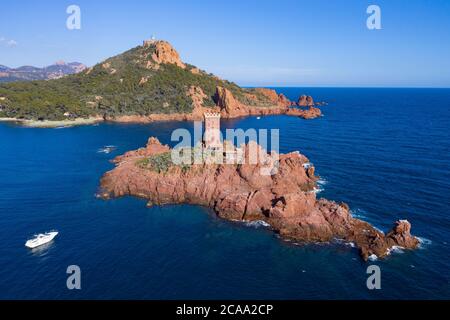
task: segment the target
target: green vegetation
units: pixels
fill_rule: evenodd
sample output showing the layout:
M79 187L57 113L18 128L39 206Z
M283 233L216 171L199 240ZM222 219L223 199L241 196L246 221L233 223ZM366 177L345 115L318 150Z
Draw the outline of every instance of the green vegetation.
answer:
M168 171L170 167L174 165L171 159L171 152L167 152L155 155L138 160L136 163L139 167L152 170L157 172L158 173L164 173Z
M193 164L200 164L206 162L210 159L215 158L221 155L214 151L210 151L206 152L203 148L201 144L198 144L193 147L180 147L180 149L176 149L180 158L181 163L174 163L172 160L172 151L162 153L139 159L136 161L136 165L141 168L150 170L154 171L158 173L165 173L172 167L179 167L183 173L187 172L191 169Z
M152 61L151 55L155 50L154 46L145 47L139 46L117 56L108 59L92 68L77 74L54 80L46 80L0 84L0 117L8 117L22 119L47 120L61 120L81 117L85 118L96 115L111 117L122 115L148 115L158 113L189 113L192 109L192 100L187 94L190 86L200 86L207 96L204 102L204 106L213 106L216 87L221 86L230 90L237 99L244 103L255 103L245 95L249 93L256 95L260 100L258 105L268 105L267 99L250 89L244 89L231 82L225 81L203 71L197 74L190 72L193 66L189 65L184 69L172 64L162 64L155 68L147 65L148 61Z

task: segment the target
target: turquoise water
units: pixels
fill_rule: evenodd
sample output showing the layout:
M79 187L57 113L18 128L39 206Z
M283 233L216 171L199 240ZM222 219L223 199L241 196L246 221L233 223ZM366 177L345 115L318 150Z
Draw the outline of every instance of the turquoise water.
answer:
M193 206L170 206L146 208L143 199L127 198L106 201L95 199L99 179L104 172L113 168L109 160L125 151L143 146L149 136L157 136L163 143L169 143L172 130L181 127L192 129L192 123L176 122L135 125L105 124L59 129L31 129L3 123L0 127L0 297L6 299L100 299L113 298L160 299L263 298L280 299L375 299L450 298L448 241L450 233L450 89L394 89L276 88L294 100L300 94L311 94L318 100L326 100L330 105L322 107L324 117L309 121L287 116L253 117L222 122L222 128L279 128L281 152L298 150L310 158L325 183L319 196L349 203L355 215L386 231L397 218L407 218L413 224L413 233L424 239L421 249L393 254L383 261L370 262L381 267L382 290L369 291L366 287L366 264L359 258L357 250L349 246L336 244L295 245L281 240L265 228L220 220L209 209ZM24 247L24 241L35 233L57 228L60 233L53 243L41 250L31 251ZM74 264L81 267L81 290L68 290L66 268ZM105 145L115 145L118 149L108 155L97 151Z

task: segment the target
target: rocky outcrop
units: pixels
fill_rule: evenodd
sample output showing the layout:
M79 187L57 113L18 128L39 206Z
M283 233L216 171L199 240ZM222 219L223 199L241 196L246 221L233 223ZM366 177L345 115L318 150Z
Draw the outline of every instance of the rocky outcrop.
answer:
M319 108L310 106L308 109L291 108L290 107L286 113L287 115L296 116L306 119L313 119L321 116L322 114L321 110Z
M159 64L174 64L184 69L186 68L186 65L182 62L178 53L168 42L164 41L157 41L155 42L154 43L155 47L155 51L151 56L154 61Z
M101 178L101 190L99 195L105 199L130 195L148 199L148 205L181 204L181 203L194 204L211 207L223 219L247 221L262 220L269 224L281 237L301 242L326 242L338 239L354 243L360 250L361 256L366 260L373 255L380 257L387 256L394 245L410 249L417 247L419 241L410 234L410 224L405 220L398 220L393 229L385 235L366 222L352 217L349 207L344 203L338 203L324 199L317 199L314 190L317 179L307 157L297 152L278 155L274 153L268 154L254 142L242 147L245 160L243 164L217 164L206 161L186 166L170 164L165 172L141 164L142 160L169 153L171 149L167 146L163 145L155 138L150 138L146 147L125 153L114 160L116 167ZM259 162L252 165L249 161L250 150L257 151Z
M255 91L262 94L263 95L269 99L274 105L288 107L292 105L292 103L287 97L282 94L277 94L276 90L264 88L256 88Z
M411 236L411 224L406 220L399 220L395 222L393 229L386 235L387 242L389 247L396 246L404 247L405 248L409 248L417 246L419 242L417 238Z
M245 116L250 114L249 107L243 104L236 99L233 95L230 90L222 87L216 87L215 101L217 106L219 107L222 117L227 118L231 118Z
M256 106L259 102L255 95L253 95L254 105L246 105L240 102L235 98L230 90L222 87L217 87L215 97L215 101L220 110L222 118L233 118L251 115L274 115L285 114L293 116L297 116L306 119L312 119L321 116L321 111L317 108L311 107L307 110L291 107L292 102L283 95L281 94L277 94L275 90L263 88L259 88L255 89L256 92L261 94L267 98L271 105L267 106ZM246 97L252 99L252 96L249 95Z
M199 75L201 72L199 68L193 67L195 68L190 69L190 71L192 74Z
M208 97L206 95L201 88L202 87L194 86L189 87L188 96L192 99L193 109L199 109L203 107L203 100Z
M140 81L139 82L139 86L141 86L148 82L148 77L141 77Z
M298 100L297 105L300 106L314 106L314 101L312 97L311 96L301 95Z

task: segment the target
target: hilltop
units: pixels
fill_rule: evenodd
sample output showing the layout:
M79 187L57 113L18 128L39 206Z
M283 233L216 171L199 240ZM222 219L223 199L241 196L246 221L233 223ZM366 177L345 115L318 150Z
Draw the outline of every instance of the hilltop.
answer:
M158 120L191 120L200 119L204 111L220 112L224 118L229 118L248 115L279 114L288 114L305 118L312 118L320 116L320 110L311 106L307 109L290 108L294 104L283 95L269 89L253 89L241 88L236 84L223 79L182 61L177 51L166 41L147 40L141 45L99 63L78 73L53 80L10 83L0 85L0 118L10 118L20 120L49 120L54 121L93 118L103 120L143 122Z

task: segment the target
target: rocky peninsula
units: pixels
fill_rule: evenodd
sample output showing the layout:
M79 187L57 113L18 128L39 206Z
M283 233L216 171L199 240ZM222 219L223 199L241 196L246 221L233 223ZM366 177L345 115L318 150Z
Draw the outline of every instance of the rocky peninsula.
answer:
M262 220L283 238L300 242L329 242L337 239L356 244L364 260L376 257L385 257L395 246L409 249L417 248L419 240L410 234L411 226L407 220L397 220L390 231L385 234L366 222L353 217L347 204L316 198L315 188L318 178L314 172L314 167L305 156L297 152L285 154L268 153L253 141L240 147L243 152L243 163L226 163L218 164L205 158L203 162L186 165L175 165L171 159L172 149L152 137L144 147L134 151L130 151L114 159L115 168L104 175L101 180L99 196L105 199L126 196L134 196L148 199L148 206L171 204L194 204L212 208L220 218L229 220L248 221ZM257 149L259 160L256 164L251 164L248 157Z

